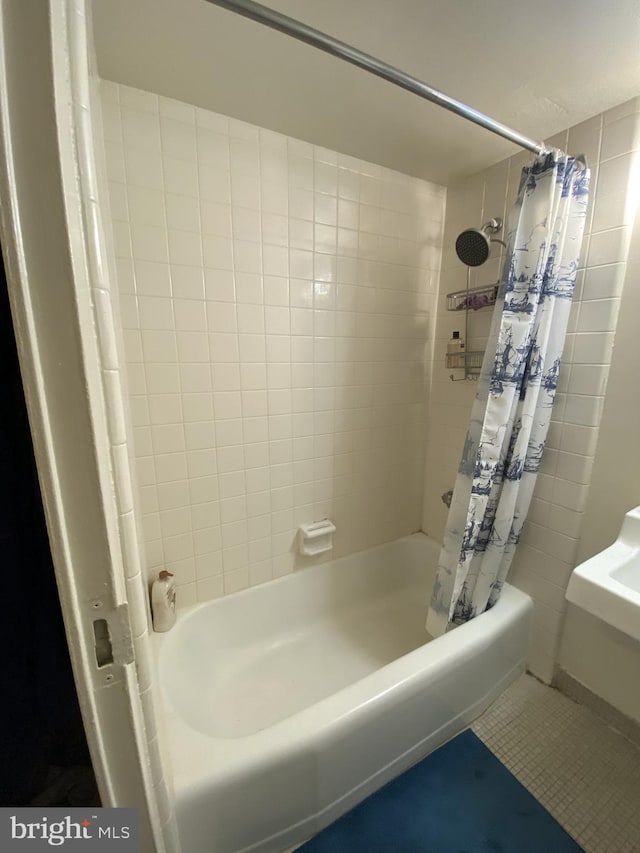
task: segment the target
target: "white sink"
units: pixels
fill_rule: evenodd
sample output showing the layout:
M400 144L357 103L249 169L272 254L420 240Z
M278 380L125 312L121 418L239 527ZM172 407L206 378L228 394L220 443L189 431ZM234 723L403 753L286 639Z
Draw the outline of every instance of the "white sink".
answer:
M619 537L613 545L576 567L570 579L566 595L568 601L635 639L640 641L640 505L625 515Z

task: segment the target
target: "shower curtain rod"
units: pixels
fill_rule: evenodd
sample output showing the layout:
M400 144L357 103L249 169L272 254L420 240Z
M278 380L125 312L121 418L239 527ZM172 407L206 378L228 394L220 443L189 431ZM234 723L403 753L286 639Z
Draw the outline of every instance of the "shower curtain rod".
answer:
M213 4L272 28L346 61L444 108L536 154L547 153L546 145L530 138L459 101L431 87L414 77L382 61L301 22L251 0L206 0Z

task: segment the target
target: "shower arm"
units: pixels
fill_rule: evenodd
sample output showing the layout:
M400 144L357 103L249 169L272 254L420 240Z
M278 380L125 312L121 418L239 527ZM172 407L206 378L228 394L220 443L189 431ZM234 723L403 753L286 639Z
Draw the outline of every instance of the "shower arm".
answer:
M433 88L416 78L380 60L299 21L251 0L206 0L210 3L274 29L348 62L446 109L535 154L546 154L549 149L541 142L536 141L463 103Z

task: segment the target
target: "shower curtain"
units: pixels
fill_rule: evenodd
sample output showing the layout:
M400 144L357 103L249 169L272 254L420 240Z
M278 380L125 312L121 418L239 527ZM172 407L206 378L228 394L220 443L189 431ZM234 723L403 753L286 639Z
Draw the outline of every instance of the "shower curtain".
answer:
M536 158L522 173L517 200L509 219L507 253L489 338L454 491L427 620L427 631L435 637L487 610L498 601L527 514L540 465L554 401L586 215L590 174L585 164L556 150Z

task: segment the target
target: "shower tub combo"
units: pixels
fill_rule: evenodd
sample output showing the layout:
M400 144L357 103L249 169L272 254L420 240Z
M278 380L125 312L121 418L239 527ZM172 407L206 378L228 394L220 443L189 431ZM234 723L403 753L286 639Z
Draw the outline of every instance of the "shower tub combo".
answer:
M524 669L532 609L530 597L507 584L495 608L438 639L426 635L424 622L440 546L420 533L362 553L311 567L252 589L182 611L172 632L155 636L165 710L166 733L172 767L176 809L183 850L196 853L238 853L242 851L280 851L312 835L467 726Z

